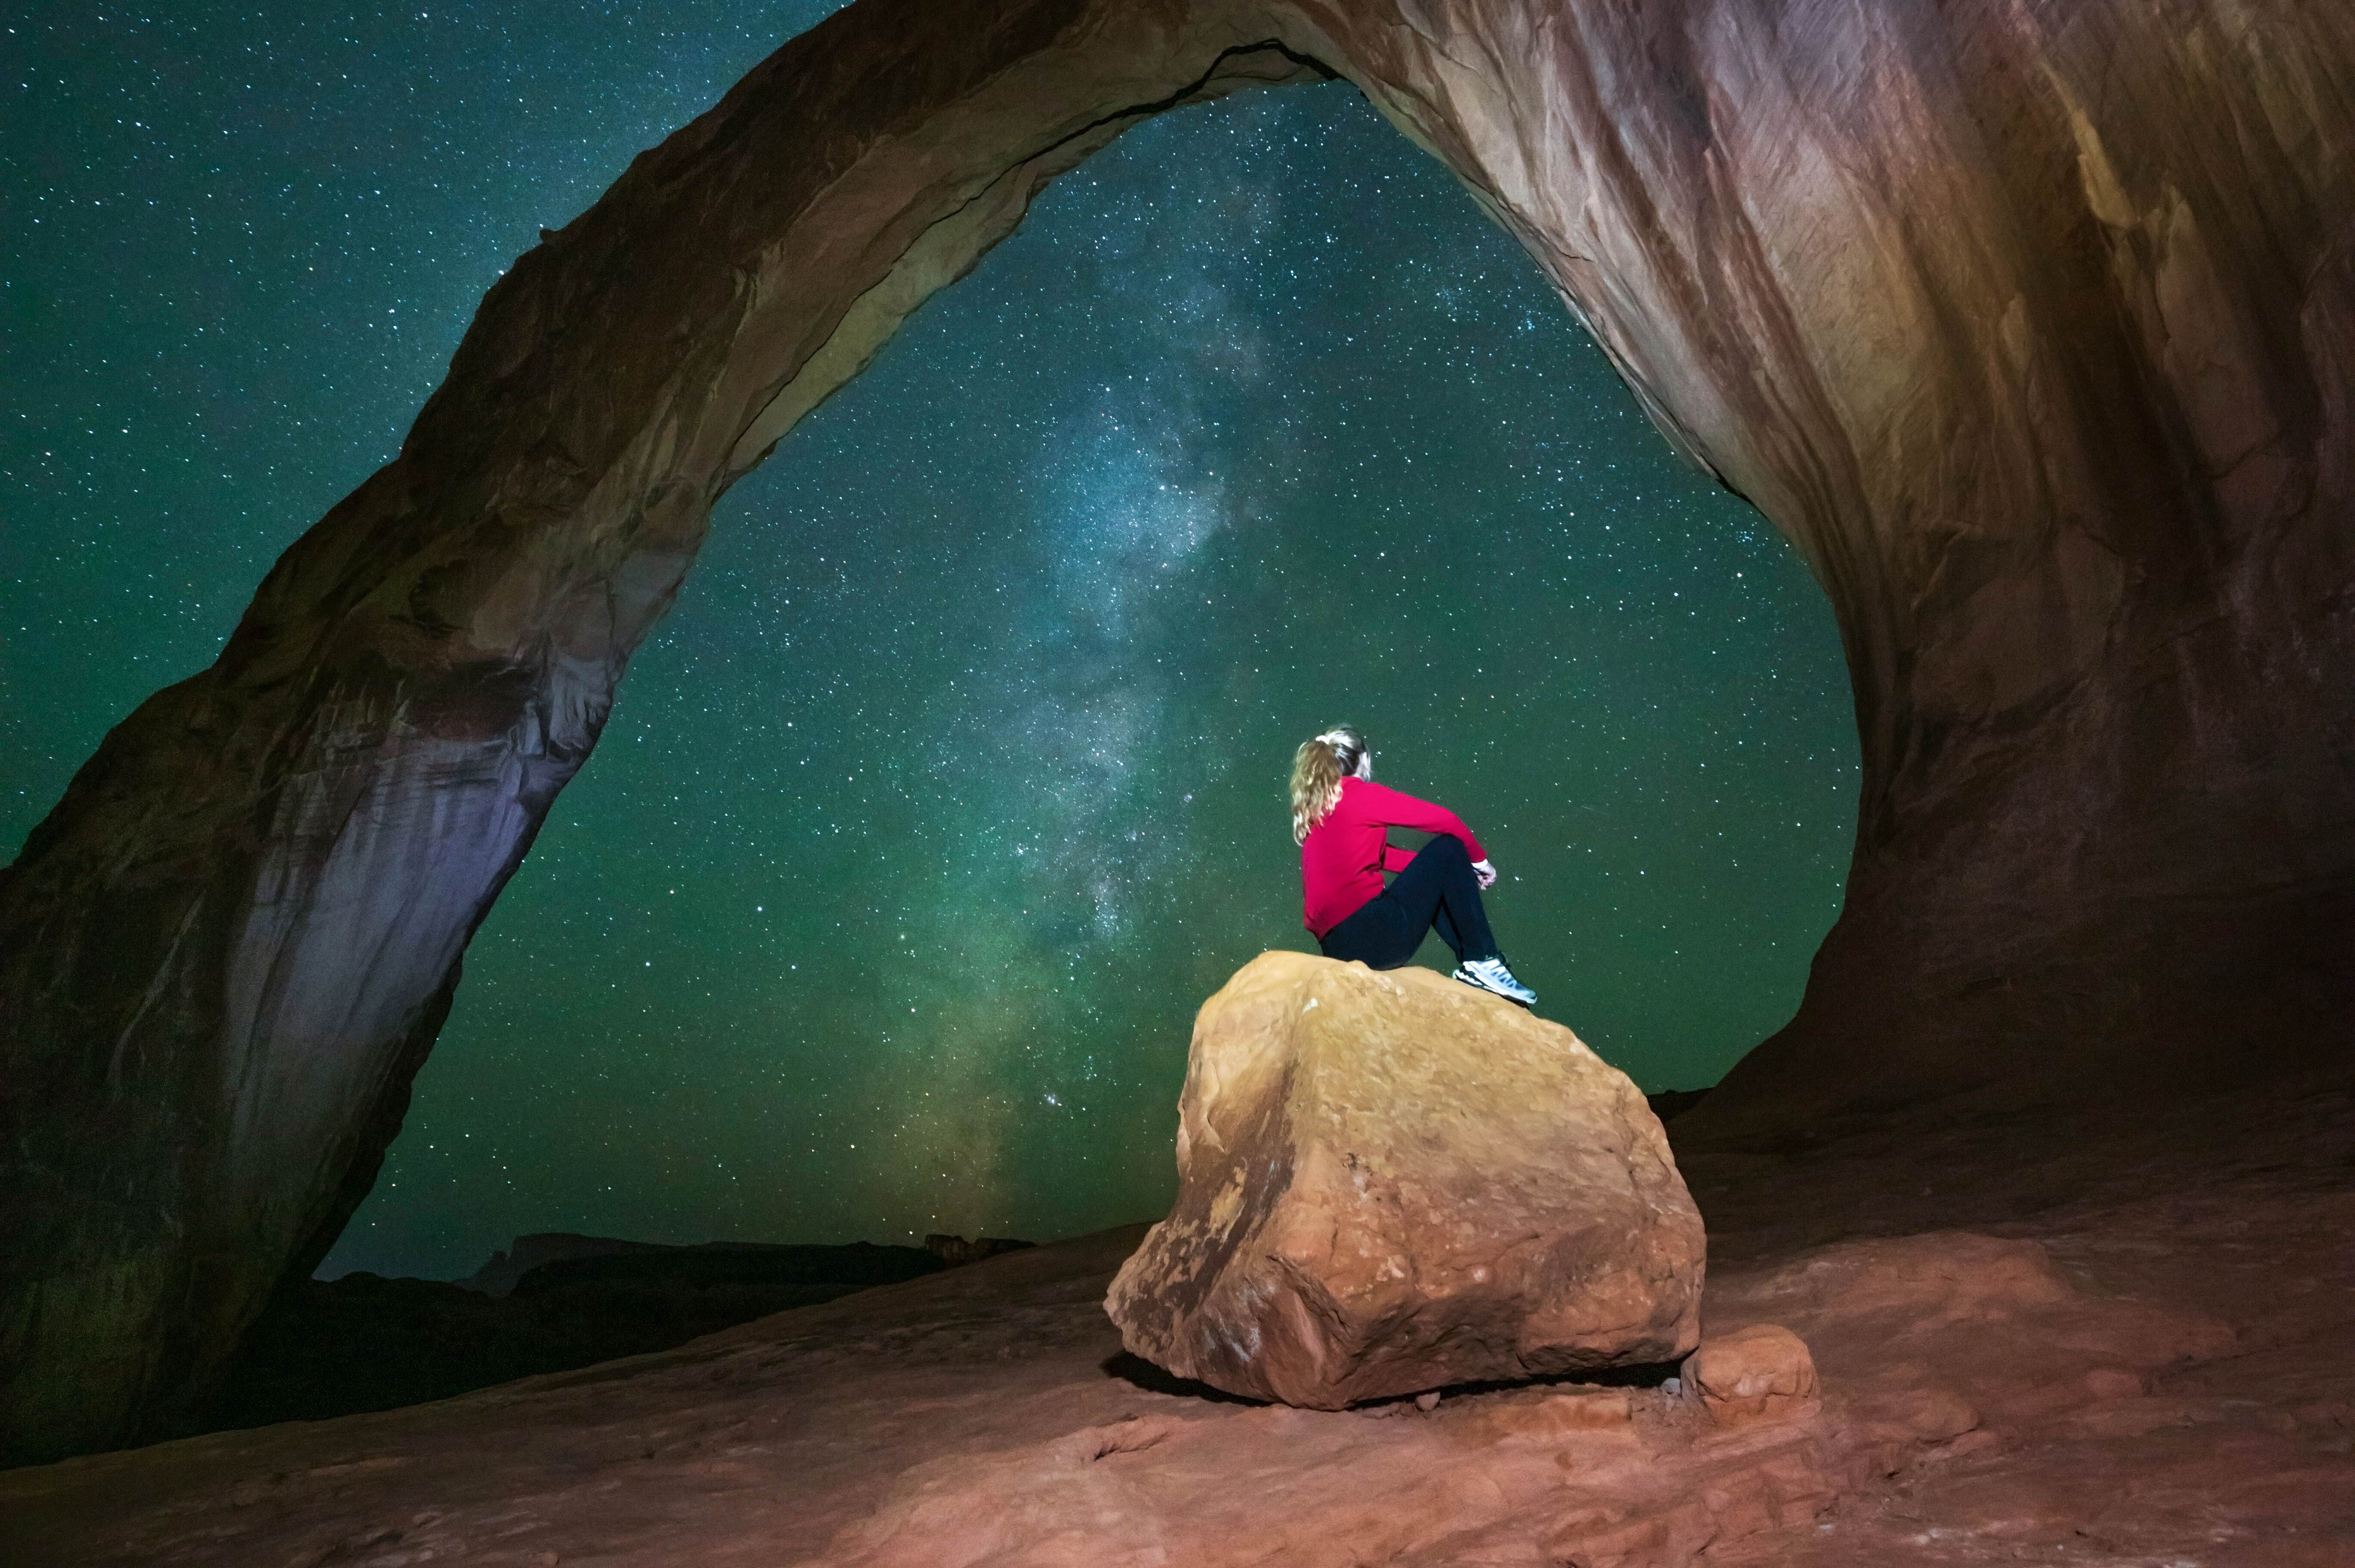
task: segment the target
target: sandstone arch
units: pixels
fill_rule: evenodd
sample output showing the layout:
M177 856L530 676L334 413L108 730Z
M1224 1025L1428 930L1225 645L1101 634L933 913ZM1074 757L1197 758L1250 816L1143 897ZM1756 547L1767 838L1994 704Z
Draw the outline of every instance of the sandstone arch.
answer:
M766 62L496 286L400 454L287 552L215 667L150 699L109 736L0 884L0 1017L6 1018L0 1361L8 1454L29 1458L120 1440L197 1383L287 1268L308 1268L368 1187L450 1000L464 944L595 738L624 662L692 562L712 500L921 302L1012 227L1034 189L1146 113L1244 86L1339 72L1453 169L1561 285L1671 440L1758 504L1806 555L1839 615L1856 687L1866 782L1849 898L1792 1026L1739 1067L1712 1112L1723 1135L1752 1113L1786 1118L1998 1081L2025 1095L2146 1063L2158 1078L2329 1050L2348 1037L2355 910L2355 16L2333 0L2092 0L2044 11L1999 0L862 0Z

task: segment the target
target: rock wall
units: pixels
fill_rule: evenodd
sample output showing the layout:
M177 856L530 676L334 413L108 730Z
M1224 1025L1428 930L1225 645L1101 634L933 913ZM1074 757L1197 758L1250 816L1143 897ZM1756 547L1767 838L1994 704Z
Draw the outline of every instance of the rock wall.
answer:
M2355 10L2325 3L1821 4L1401 5L1398 26L1331 16L1342 58L1391 114L1450 164L1559 282L1672 440L1764 511L1805 555L1838 611L1857 698L1864 779L1848 897L1793 1024L1741 1065L1679 1139L1737 1136L1958 1089L1997 1099L2204 1084L2258 1064L2324 1054L2355 1035Z
M2355 493L2355 15L2336 0L2083 0L2066 6L1902 0L863 0L773 56L493 288L401 452L282 557L215 667L148 700L106 739L0 883L0 1433L18 1459L121 1441L186 1401L282 1277L312 1266L368 1188L455 987L464 945L595 739L627 659L692 563L712 500L869 355L906 313L1013 228L1035 189L1146 114L1246 86L1341 73L1453 169L1560 285L1673 442L1758 504L1806 556L1838 609L1855 679L1866 779L1851 893L1796 1020L1692 1117L1719 1131L1990 1082L2031 1096L2128 1064L2152 1083L2336 1047L2355 1022L2355 644L2347 527Z

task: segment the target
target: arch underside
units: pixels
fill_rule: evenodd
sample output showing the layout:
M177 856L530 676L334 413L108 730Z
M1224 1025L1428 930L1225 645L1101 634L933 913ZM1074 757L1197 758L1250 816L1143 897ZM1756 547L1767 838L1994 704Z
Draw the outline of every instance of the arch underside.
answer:
M1806 556L1839 617L1857 694L1865 791L1849 898L1791 1026L1742 1065L1695 1125L1725 1139L1937 1094L2023 1100L2113 1081L2176 1088L2336 1051L2355 1018L2347 956L2355 928L2355 603L2347 556L2355 497L2355 19L2328 0L2277 5L2255 22L2218 4L2092 0L2045 18L1996 2L1688 0L1624 8L1580 0L864 0L781 50L495 286L400 452L280 560L216 666L153 697L112 734L0 884L0 1012L6 1033L0 1363L8 1454L35 1458L123 1440L198 1389L281 1277L313 1266L368 1187L450 1001L464 946L598 735L626 661L691 566L715 498L1018 219L1039 186L1152 112L1253 86L1345 75L1528 247L1677 446L1758 505Z

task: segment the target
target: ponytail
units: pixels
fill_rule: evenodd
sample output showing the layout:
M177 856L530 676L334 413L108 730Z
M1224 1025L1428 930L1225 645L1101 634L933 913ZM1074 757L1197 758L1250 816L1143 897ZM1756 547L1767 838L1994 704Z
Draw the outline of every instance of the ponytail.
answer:
M1296 748L1290 784L1294 838L1298 844L1330 811L1339 797L1343 779L1355 774L1360 762L1370 751L1365 737L1351 726L1337 725Z

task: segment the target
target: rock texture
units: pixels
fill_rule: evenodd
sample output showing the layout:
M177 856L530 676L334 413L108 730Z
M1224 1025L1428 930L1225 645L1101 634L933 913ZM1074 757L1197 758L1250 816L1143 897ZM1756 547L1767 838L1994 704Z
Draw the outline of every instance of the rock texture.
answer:
M2345 1084L2324 1096L2225 1096L2176 1116L2147 1108L1962 1124L1938 1115L1794 1154L1705 1154L1685 1162L1713 1233L1705 1340L1742 1342L1750 1325L1780 1323L1805 1339L1821 1375L1816 1409L1729 1425L1661 1386L1560 1383L1453 1391L1426 1413L1406 1400L1329 1414L1203 1396L1137 1370L1099 1307L1106 1283L1142 1228L1038 1248L773 1318L676 1351L397 1412L208 1437L0 1474L0 1562L87 1567L593 1563L608 1568L744 1563L869 1568L1364 1568L1368 1564L1540 1568L1981 1568L1994 1563L2344 1568L2355 1551L2355 1171L2342 1160L2355 1111Z
M1696 1342L1706 1248L1700 1218L1642 1094L1566 1029L1425 969L1382 972L1292 952L1269 952L1244 968L1203 1006L1196 1022L1179 1114L1178 1201L1115 1278L1104 1304L1129 1351L1171 1372L1234 1393L1320 1410L1446 1385L1675 1360Z
M1760 506L1809 560L1838 614L1854 680L1865 772L1849 897L1793 1023L1689 1117L1717 1139L1962 1088L2031 1102L2109 1076L2158 1088L2343 1049L2355 1018L2355 11L2338 1L1663 0L861 0L780 51L501 279L397 456L279 561L215 667L148 700L108 736L0 885L0 1436L18 1457L117 1441L190 1398L281 1279L305 1274L368 1186L448 1005L466 942L597 736L627 661L693 561L712 500L867 358L906 313L1011 228L1039 185L1146 115L1241 87L1340 73L1452 169L1558 284L1671 441Z
M1818 1383L1812 1357L1803 1339L1777 1324L1753 1324L1727 1335L1707 1339L1686 1359L1679 1371L1680 1392L1700 1403L1713 1420L1722 1425L1739 1425L1749 1421L1789 1419L1811 1413L1817 1400Z

